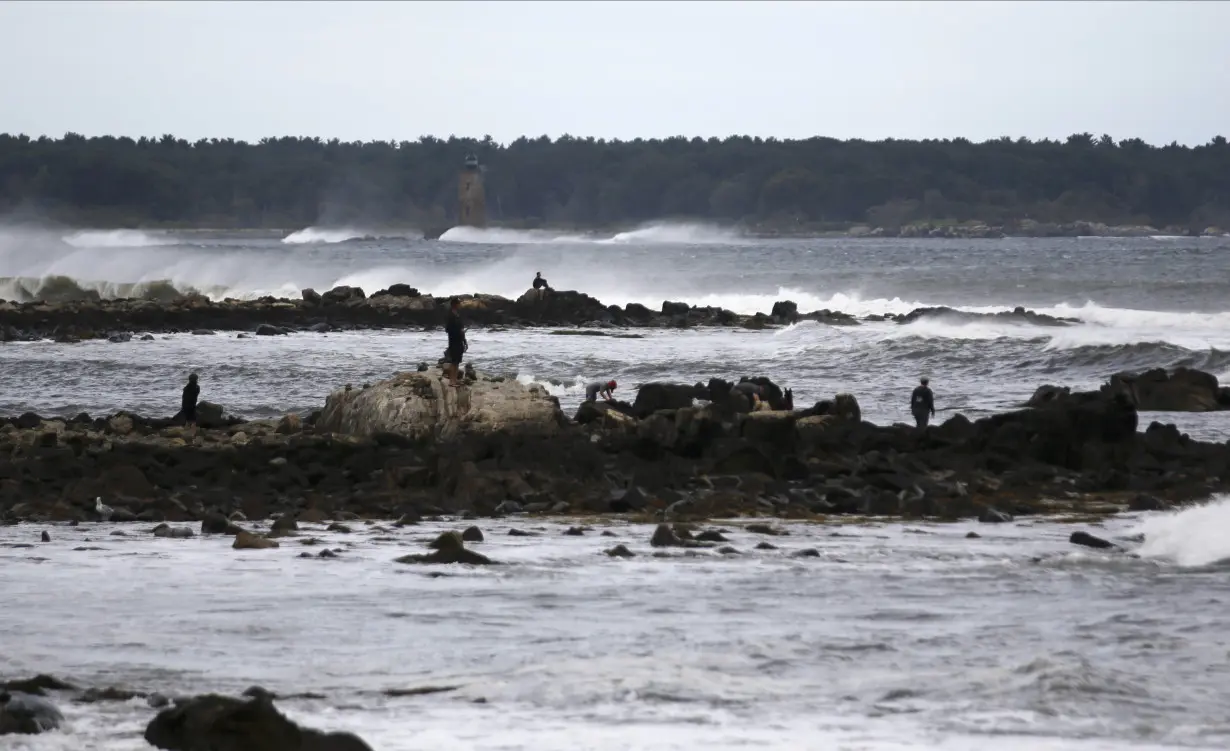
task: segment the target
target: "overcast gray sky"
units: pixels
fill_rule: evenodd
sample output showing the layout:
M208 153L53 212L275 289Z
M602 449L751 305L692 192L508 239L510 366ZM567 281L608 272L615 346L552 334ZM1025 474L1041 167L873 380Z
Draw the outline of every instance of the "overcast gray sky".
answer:
M1195 144L1230 131L1230 3L1220 2L911 2L454 2L3 2L0 12L0 132L137 136L171 133L184 138L301 135L354 140L491 135L499 141L545 134L619 138L742 134L791 138L819 135L841 138L1065 137L1074 131Z

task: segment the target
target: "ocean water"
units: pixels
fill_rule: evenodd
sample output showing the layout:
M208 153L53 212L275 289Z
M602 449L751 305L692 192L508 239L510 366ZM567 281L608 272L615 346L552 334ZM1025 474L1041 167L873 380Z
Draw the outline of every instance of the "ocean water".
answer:
M637 331L639 338L561 336L548 330L471 333L469 357L479 369L543 383L570 410L582 399L584 382L613 377L628 398L639 383L662 379L685 382L766 374L793 391L800 406L844 391L857 395L867 416L877 422L907 421L907 396L919 377L930 376L942 416L962 411L972 417L1017 406L1044 383L1093 388L1117 371L1186 365L1230 377L1230 238L929 240L837 239L754 240L705 225L658 225L606 237L456 227L436 242L354 228L309 228L285 233L0 230L0 298L19 299L41 288L72 285L108 296L132 296L161 283L222 298L297 297L303 287L361 286L369 293L401 281L436 295L482 292L518 297L540 270L557 289L578 289L610 304L642 303L657 308L667 299L752 313L789 298L805 312L824 308L862 315L907 312L917 307L942 305L973 312L994 312L1021 307L1083 321L1061 329L1008 322L925 319L912 324L868 323L852 328L806 322L776 330ZM368 332L238 340L232 331L213 336L169 336L151 342L25 343L0 347L5 389L0 389L0 413L103 413L121 409L173 414L186 372L198 371L206 397L242 415L267 416L318 408L332 388L380 379L395 370L438 359L444 348L442 333ZM1175 423L1199 438L1226 440L1226 415L1157 415L1148 418Z
M1122 516L1092 528L1104 538L1145 537L1131 554L1107 554L1068 546L1072 524L1040 518L1003 525L860 522L838 525L794 525L766 551L735 522L720 523L741 555L652 556L648 527L603 523L616 537L564 537L565 524L523 519L480 522L488 539L475 547L508 566L433 570L392 563L455 522L388 530L357 524L353 535L309 531L343 553L334 560L305 560L295 539L272 551L232 551L229 538L157 539L135 525L113 537L114 525L0 527L0 677L48 672L90 686L121 685L173 694L241 690L255 683L282 693L317 692L326 698L282 702L289 715L316 728L354 730L380 751L447 748L495 751L726 749L1085 751L1230 748L1224 698L1230 690L1230 498L1175 513ZM1019 306L1084 321L1067 328L943 320L836 327L807 323L775 330L636 331L638 338L563 336L548 330L470 333L470 357L480 369L547 384L567 408L576 407L585 380L614 376L627 396L638 382L765 374L794 389L799 405L848 390L877 423L904 420L907 393L921 374L931 376L942 413L980 414L1016 406L1044 382L1091 388L1116 371L1187 365L1230 376L1230 239L892 240L751 240L705 226L661 225L609 237L455 229L433 243L357 228L310 228L279 233L0 230L0 298L19 299L33 289L73 286L126 297L163 282L221 299L357 284L370 292L402 281L434 294L481 292L518 296L540 269L556 288L584 290L607 303L682 301L751 313L792 298L804 311L827 308L858 314L898 313L929 304L987 313ZM243 415L266 416L318 408L331 388L378 379L439 355L445 345L436 332L365 332L244 339L221 331L215 336L159 336L153 341L0 344L0 413L174 413L185 373L200 372L204 397ZM5 751L136 751L151 710L139 701L93 705L65 703L66 729L39 737L2 739ZM1209 440L1230 439L1226 415L1153 415ZM384 690L455 685L446 693L393 699ZM623 541L639 556L612 560L601 551ZM541 535L509 538L512 525Z
M116 525L0 527L0 568L4 573L4 607L0 609L0 676L46 672L87 685L119 685L176 695L207 691L239 692L254 683L284 694L314 692L326 698L282 702L290 716L313 727L355 731L380 751L447 748L485 750L661 749L1014 750L1225 749L1230 741L1224 698L1230 687L1230 568L1230 538L1202 531L1230 524L1230 500L1180 512L1113 519L1095 533L1115 539L1143 532L1148 542L1132 555L1075 548L1065 541L1073 525L1042 519L1002 525L863 523L836 525L784 524L790 536L767 538L746 532L736 522L718 523L740 554L652 555L649 525L603 524L615 537L562 535L565 524L522 519L479 522L488 538L472 546L505 565L487 568L406 566L392 562L458 522L389 530L358 524L352 535L305 529L325 545L305 548L292 538L270 551L233 551L228 538L158 539L131 525L123 538L109 535ZM12 751L135 751L152 711L140 700L108 704L63 704L65 729L34 738L5 738ZM457 687L444 693L393 699L386 689ZM332 561L296 557L323 546L344 551ZM609 558L602 551L621 542L638 554L631 560ZM539 537L509 537L514 525ZM766 538L779 549L755 549ZM53 541L36 542L45 527ZM810 547L818 557L794 557Z

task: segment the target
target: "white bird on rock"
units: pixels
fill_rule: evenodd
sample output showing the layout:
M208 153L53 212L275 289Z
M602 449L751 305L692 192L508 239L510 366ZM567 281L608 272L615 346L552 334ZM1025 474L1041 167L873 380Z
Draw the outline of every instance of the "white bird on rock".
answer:
M101 497L96 497L96 501L95 510L100 516L102 522L108 522L113 514L113 508L102 503Z

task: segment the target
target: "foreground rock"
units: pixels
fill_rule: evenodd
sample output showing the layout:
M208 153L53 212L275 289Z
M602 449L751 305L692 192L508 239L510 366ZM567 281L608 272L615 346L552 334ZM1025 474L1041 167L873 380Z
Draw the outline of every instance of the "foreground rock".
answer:
M148 725L144 734L145 741L156 748L171 751L372 751L370 746L352 733L326 733L301 727L288 719L275 708L269 695L264 692L254 692L256 696L247 700L217 695L204 695L189 699L159 713Z
M1230 387L1221 386L1216 376L1206 372L1180 367L1171 372L1161 369L1153 369L1140 374L1122 373L1114 375L1096 392L1072 392L1070 388L1047 385L1040 387L1029 401L1027 406L1038 407L1056 403L1085 403L1116 398L1126 399L1140 411L1185 412L1200 412L1230 410Z
M17 691L0 690L0 736L14 734L33 735L56 729L60 726L64 718L58 708L49 700L41 696Z

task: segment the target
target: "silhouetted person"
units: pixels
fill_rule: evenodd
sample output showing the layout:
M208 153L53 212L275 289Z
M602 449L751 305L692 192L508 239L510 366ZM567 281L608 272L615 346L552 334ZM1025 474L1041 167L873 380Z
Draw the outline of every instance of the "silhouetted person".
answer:
M919 385L912 393L910 407L919 429L925 429L928 425L929 419L935 415L933 393L929 386L929 379L922 378Z
M543 299L550 289L549 282L542 276L541 272L537 272L532 284L534 291L535 289L537 299Z
M612 392L617 386L616 380L602 381L600 380L589 383L586 387L586 401L593 402L600 395L608 402L613 400Z
M449 376L451 386L455 387L459 386L460 368L464 353L468 350L468 344L466 340L463 323L460 314L460 300L454 296L450 301L450 308L445 327L448 338L448 346L445 353L445 369Z
M197 407L200 390L198 383L198 375L194 373L189 376L188 382L183 389L181 405L181 414L186 424L196 424L197 420Z

